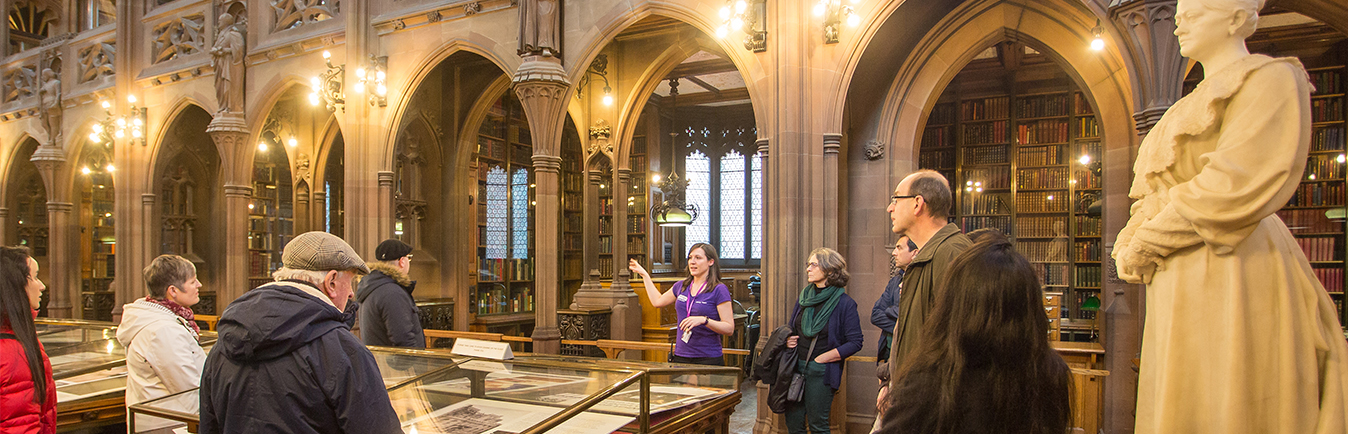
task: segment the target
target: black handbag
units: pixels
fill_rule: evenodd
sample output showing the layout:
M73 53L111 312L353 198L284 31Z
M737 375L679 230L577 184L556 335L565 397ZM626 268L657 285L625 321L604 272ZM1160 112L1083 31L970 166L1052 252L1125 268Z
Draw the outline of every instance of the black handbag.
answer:
M805 375L802 371L793 373L791 381L789 385L786 398L788 402L801 402L803 398L803 391L805 384ZM813 349L818 340L816 336L812 341L806 356L809 357L813 354Z

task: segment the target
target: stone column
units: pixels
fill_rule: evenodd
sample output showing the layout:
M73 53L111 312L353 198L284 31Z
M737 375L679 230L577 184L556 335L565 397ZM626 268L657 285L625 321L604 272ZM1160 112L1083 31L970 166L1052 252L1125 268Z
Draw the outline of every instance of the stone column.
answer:
M627 248L628 236L627 215L628 211L627 199L630 195L629 187L631 170L627 168L621 168L615 161L614 179L611 180L613 185L613 209L612 226L613 230L612 251L614 266L611 288L614 291L630 292L628 286L629 278L631 273L627 266L628 253ZM622 166L627 166L625 161Z
M580 309L581 300L587 294L603 291L601 283L601 276L598 272L598 238L599 202L598 191L603 179L600 173L596 170L587 169L584 195L583 222L583 243L582 248L584 281L570 304L571 309Z
M70 169L63 150L54 145L43 145L38 148L30 159L37 168L43 180L47 195L48 229L48 245L47 264L43 264L48 270L49 316L60 318L78 318L82 316L82 310L79 305L81 288L79 254L77 243L79 227L78 221L73 214L74 207L70 200Z
M6 235L7 232L5 228L9 227L8 216L9 212L8 207L0 206L0 246L6 246L10 244Z
M611 310L610 318L605 325L610 327L607 339L641 341L641 308L639 298L630 285L630 271L627 267L627 203L630 169L620 168L615 171L614 178L608 181L613 183L613 197L612 236L613 278L608 289L601 288L597 275L587 274L586 279L571 305L573 310ZM597 190L592 185L604 181L596 174L592 179L590 192L596 193L593 197L594 207L587 206L587 210L598 208ZM597 263L597 250L586 247L586 258L594 257ZM587 214L587 225L597 225L597 215L591 217ZM628 357L637 357L640 353L632 352ZM598 239L587 235L586 240Z
M1145 135L1171 105L1180 98L1187 62L1180 54L1177 40L1173 34L1176 27L1174 21L1176 0L1126 0L1119 3L1109 9L1110 17L1122 35L1122 40L1134 66L1131 76L1135 77L1133 90L1135 110L1134 116L1139 134Z
M533 336L534 352L555 354L560 351L560 333L557 320L557 298L560 288L560 195L561 133L567 103L566 98L570 85L559 58L547 56L528 55L514 76L515 90L528 119L534 145L532 159L535 172L535 214L534 223L535 245L535 325Z
M217 294L217 311L221 313L228 304L248 290L248 254L247 243L248 205L254 192L251 183L252 151L247 143L249 134L243 115L239 113L219 114L207 127L207 132L215 143L221 155L221 177L224 194L224 209L223 218L226 223L222 241L225 245L224 264Z
M839 134L823 134L823 190L826 196L833 192L839 192L839 155L843 136ZM824 225L824 246L839 249L839 242L838 225ZM833 221L839 221L839 200L824 200L824 215L826 220Z
M379 209L377 226L376 243L377 248L377 243L392 237L396 215L395 210L395 171L380 171L377 173L378 203ZM359 252L367 261L373 261L374 249L370 247L369 251ZM419 248L419 243L412 242L414 248Z

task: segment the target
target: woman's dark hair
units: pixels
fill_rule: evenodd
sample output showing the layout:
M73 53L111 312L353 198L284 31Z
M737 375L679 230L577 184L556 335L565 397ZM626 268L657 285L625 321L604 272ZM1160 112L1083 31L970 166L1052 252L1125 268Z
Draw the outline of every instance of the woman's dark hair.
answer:
M1014 433L1064 433L1070 422L1070 369L1048 342L1048 319L1043 306L1043 294L1033 268L1005 237L990 236L983 239L955 259L941 288L932 312L925 323L918 346L900 371L885 422L886 429L903 432L953 433L979 427L960 426L973 414L993 432ZM934 396L917 396L900 392L915 385L931 386Z
M825 281L828 286L845 287L850 279L850 275L847 269L847 264L844 258L837 252L829 248L823 247L814 249L810 254L809 257L816 260L820 269L825 275Z
M708 260L712 261L712 264L708 271L706 283L707 286L714 289L717 286L710 283L715 283L720 284L721 278L719 264L719 255L717 249L712 245L705 243L697 243L688 248L689 256L695 250L700 249ZM694 278L691 274L683 282L683 287L691 293L691 287Z
M20 343L26 357L34 388L34 402L41 403L46 399L46 376L32 315L32 306L26 290L31 272L28 260L31 256L27 247L8 247L0 246L0 325L8 325L16 339Z

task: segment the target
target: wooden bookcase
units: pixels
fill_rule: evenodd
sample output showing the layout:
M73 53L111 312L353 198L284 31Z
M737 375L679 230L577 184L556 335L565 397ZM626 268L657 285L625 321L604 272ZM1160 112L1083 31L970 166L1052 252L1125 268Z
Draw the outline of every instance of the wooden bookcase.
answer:
M584 276L583 263L584 220L583 216L585 179L580 139L568 120L568 129L563 135L561 171L562 204L563 214L561 241L562 252L561 259L561 286L563 293L558 300L558 309L567 308L582 284Z
M111 309L104 309L97 305L101 296L111 297L110 286L115 276L115 263L116 251L114 205L114 192L111 175L105 171L99 170L88 174L80 181L81 187L80 231L81 271L82 289L85 299L84 319L111 321ZM94 307L87 304L88 300L95 300Z
M1335 302L1340 323L1344 324L1345 250L1348 246L1345 240L1345 148L1345 66L1309 68L1311 84L1316 87L1311 96L1312 137L1306 168L1300 185L1287 205L1278 213L1290 229L1310 262L1317 277Z
M598 216L598 266L601 279L608 280L612 279L614 271L613 242L615 232L613 227L614 197L612 185L613 175L612 165L604 161L599 170L601 178L598 190L599 203Z
M994 228L1009 236L1018 250L1032 263L1047 296L1060 306L1048 307L1053 339L1088 341L1098 339L1093 326L1096 311L1081 309L1088 299L1099 296L1102 249L1099 217L1088 214L1088 205L1101 197L1099 175L1090 169L1102 158L1098 122L1088 101L1058 69L1056 78L1043 62L1018 76L1022 71L995 70L996 78L986 79L980 71L960 75L935 105L924 128L919 155L919 168L939 171L952 181L956 202L953 219L966 233L981 228ZM962 79L976 84L963 86Z
M477 279L470 295L473 330L516 335L527 335L532 332L534 303L534 238L532 221L535 217L531 137L523 110L511 95L505 95L490 108L479 130L476 160L478 191L477 210Z
M258 151L253 168L253 191L249 206L248 226L249 288L254 288L273 281L271 273L281 267L281 253L284 246L294 235L293 206L291 179L288 164L284 158L272 154L285 152L278 147L274 146L266 152Z
M647 116L642 116L636 126L632 142L629 159L630 176L626 206L627 212L627 257L635 259L644 266L649 267L648 233L652 232L648 218L648 174L649 167L647 157ZM626 264L625 258L620 265Z

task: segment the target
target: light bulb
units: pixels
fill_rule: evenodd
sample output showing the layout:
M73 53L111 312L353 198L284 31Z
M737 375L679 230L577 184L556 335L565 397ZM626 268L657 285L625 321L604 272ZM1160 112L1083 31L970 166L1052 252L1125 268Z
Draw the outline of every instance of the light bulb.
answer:
M311 105L318 105L319 101L319 96L315 93L310 93L309 98Z
M90 133L89 138L91 142L97 143L101 142L101 139L98 133Z
M255 205L251 203L248 206L249 209L252 210L255 208Z
M743 25L743 21L740 17L735 17L731 19L730 28L735 29L742 29Z
M143 121L141 118L137 117L132 119L132 125L137 126L141 126L143 125Z
M363 68L358 68L355 70L355 74L357 78L364 79L366 75L365 69Z
M1341 163L1345 163L1347 156L1346 158L1345 154L1339 154L1337 158L1337 162Z
M723 20L729 19L731 15L731 11L729 7L722 7L719 12L719 17Z
M355 86L354 85L353 90L356 94L360 94L364 92L365 90L366 84L364 83L357 83L359 84Z
M322 52L322 56L325 60L331 58L331 53L328 51L326 50Z
M112 216L111 213L105 213L105 217L110 217Z
M602 99L602 101L603 105L607 106L611 106L612 105L614 101L613 97L609 94L605 94Z
M734 5L736 13L742 14L747 7L747 3L743 0L738 0Z
M1097 51L1102 51L1105 47L1105 42L1100 36L1096 36L1091 42L1090 46L1092 50Z
M142 130L138 128L133 128L132 131L132 137L138 139L142 137Z
M848 26L855 27L859 26L860 22L860 18L858 14L849 14L847 21Z
M86 166L81 169L81 173L85 175L88 175L92 173L92 170L88 167Z
M1316 175L1313 173L1308 176L1309 181L1310 180L1314 180L1316 179Z
M387 87L383 84L378 84L376 87L376 94L380 96L385 96L387 92Z
M966 186L971 186L973 182L974 181L966 181Z
M134 104L137 102L137 98L133 95L128 95L127 99L129 103Z
M1048 195L1046 198L1046 199L1051 201L1052 199L1053 201L1054 197L1053 195Z
M972 187L966 187L966 192L972 192Z
M980 193L984 190L980 187L975 189L975 192L980 192Z
M92 126L92 130L96 133L102 133L103 131L103 125L101 124L95 124Z
M825 11L826 6L823 0L822 0L816 4L813 9L814 15L818 17L823 17L826 10Z
M295 137L291 136L288 140L287 142L288 146L292 147L293 148L297 146L297 140Z
M105 109L109 109L111 107L111 103L106 100L100 101L100 105Z
M108 172L114 172L116 169L114 165L110 163L104 169Z
M375 73L376 80L381 82L385 81L386 77L386 73L382 70L376 70L376 75Z
M716 34L718 38L725 38L728 34L728 25L722 25L716 29Z
M124 131L122 129L118 129L117 131L116 129L115 137L119 139L124 137L125 135Z
M115 122L116 126L119 128L125 128L127 124L125 118L117 118Z
M1082 155L1079 159L1080 164L1085 165L1089 165L1091 161L1091 157L1087 154L1088 155Z
M258 151L261 152L265 152L269 149L268 148L267 144L264 142L260 142L258 145Z
M652 182L655 183L659 183L661 179L661 176L657 174L652 176Z
M313 76L310 80L311 86L314 90L318 90L320 87L320 81L319 77L315 76Z

